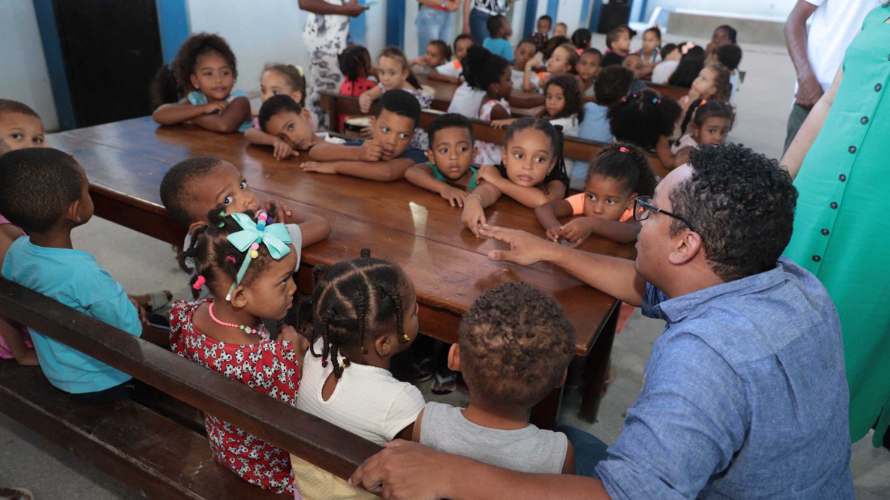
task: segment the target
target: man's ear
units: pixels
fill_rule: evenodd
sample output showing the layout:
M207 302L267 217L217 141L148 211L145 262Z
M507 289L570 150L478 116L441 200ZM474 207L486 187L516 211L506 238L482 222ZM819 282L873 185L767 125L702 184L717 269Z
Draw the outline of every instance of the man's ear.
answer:
M701 236L697 233L689 230L685 230L671 241L674 247L668 257L672 265L683 265L693 260L702 248Z
M453 344L449 350L448 355L447 365L450 370L457 372L461 372L460 349L459 344Z
M250 292L247 288L242 285L238 285L232 292L230 302L233 308L240 309L248 305L250 301Z
M190 81L195 90L198 90L199 88L198 80L196 75L191 73L190 77Z
M66 217L73 223L78 224L82 222L79 215L80 201L79 199L70 204L67 209L66 213Z
M559 388L563 386L565 383L567 379L567 367L563 372L558 381L555 388Z

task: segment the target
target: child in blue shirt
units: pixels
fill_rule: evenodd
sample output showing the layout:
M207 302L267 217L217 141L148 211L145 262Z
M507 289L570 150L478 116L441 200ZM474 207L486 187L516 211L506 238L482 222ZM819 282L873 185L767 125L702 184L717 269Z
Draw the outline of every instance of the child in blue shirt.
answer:
M7 252L2 267L2 275L7 279L40 293L133 335L162 346L167 346L167 333L142 324L137 310L121 286L98 264L92 255L73 249L70 230L87 222L93 216L93 204L88 191L88 181L82 167L68 154L54 149L36 148L11 152L0 157L0 213L29 234L15 240ZM68 393L77 401L100 403L128 397L135 387L132 377L70 347L29 328L31 336L43 373L54 386Z
M512 34L512 30L506 18L502 15L498 15L488 18L487 25L490 36L483 41L483 47L491 52L504 58L511 62L514 60L513 49L508 40Z

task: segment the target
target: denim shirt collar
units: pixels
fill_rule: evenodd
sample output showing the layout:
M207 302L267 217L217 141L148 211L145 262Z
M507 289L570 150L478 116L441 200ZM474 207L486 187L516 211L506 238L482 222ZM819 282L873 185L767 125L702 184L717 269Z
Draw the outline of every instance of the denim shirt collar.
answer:
M700 307L715 299L753 294L769 289L783 282L785 278L785 271L780 258L780 260L774 269L736 280L706 288L686 295L662 301L653 309L660 310L670 322L680 322Z

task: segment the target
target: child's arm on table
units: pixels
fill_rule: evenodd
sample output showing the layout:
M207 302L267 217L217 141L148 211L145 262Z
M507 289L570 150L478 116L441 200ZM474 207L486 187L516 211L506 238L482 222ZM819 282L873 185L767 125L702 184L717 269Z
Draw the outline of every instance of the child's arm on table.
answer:
M545 186L546 190L536 187L530 187L518 186L508 179L505 179L495 167L490 165L485 165L480 168L477 177L495 185L500 192L509 196L520 203L530 208L535 208L546 203L564 198L565 192L565 184L559 181L552 181Z
M359 97L360 112L364 113L368 113L370 111L370 107L372 103L380 98L383 94L383 88L379 85L363 93Z
M318 215L305 212L294 211L287 219L287 222L297 224L300 228L302 236L302 247L304 248L313 244L324 240L328 238L331 232L331 228L329 224L325 219Z
M571 203L563 199L564 200L555 200L538 206L535 210L535 217L546 233L546 238L552 241L557 241L560 229L562 226L557 218L572 215L573 211Z
M477 187L467 198L464 202L464 207L461 218L463 224L475 235L479 238L479 228L482 224L486 224L484 209L495 203L500 197L502 193L495 184L488 182L484 182ZM479 179L479 173L476 178Z
M309 158L317 162L342 161L361 161L372 162L381 160L383 153L383 146L377 140L366 140L361 146L350 146L323 142L316 145L309 150Z
M675 168L688 162L689 154L693 148L691 146L687 146L679 150L674 154L671 153L669 144L666 136L662 135L656 145L656 154L665 169L672 170Z
M187 99L182 99L180 102L164 104L156 109L153 113L153 119L158 123L162 125L175 125L201 116L205 114L224 112L228 106L226 102L222 101L215 102L204 105L191 105Z
M464 202L470 193L450 185L433 177L432 169L427 164L416 164L405 172L404 177L410 183L427 190L440 194L441 197L449 201L452 206L464 207Z
M222 113L218 114L214 113L203 115L193 119L193 123L208 130L221 133L228 133L235 132L243 121L250 119L250 105L249 100L245 97L238 97L231 102Z
M414 165L414 160L407 158L395 158L387 161L351 161L345 160L321 162L305 162L300 165L304 172L311 172L348 175L360 178L382 182L390 182L404 178L405 171Z
M580 217L570 221L559 229L557 236L573 243L573 247L579 247L592 233L619 243L631 243L636 241L640 226L636 221L623 222L587 217Z
M26 346L20 325L4 318L0 317L0 334L17 362L21 365L26 366L37 366L39 363L35 350Z
M459 78L444 75L440 73L434 68L430 71L428 75L428 79L448 82L456 84L460 84L461 83Z
M251 144L258 145L273 146L273 156L278 160L284 159L291 155L295 156L299 156L299 152L290 147L286 142L277 137L256 128L250 128L244 133L245 137Z

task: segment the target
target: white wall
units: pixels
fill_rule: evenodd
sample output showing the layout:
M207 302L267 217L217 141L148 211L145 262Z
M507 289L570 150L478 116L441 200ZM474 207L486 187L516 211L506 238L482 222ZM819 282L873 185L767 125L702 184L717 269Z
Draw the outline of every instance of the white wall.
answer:
M58 130L58 119L33 4L31 1L18 0L14 1L0 0L0 77L0 98L15 100L27 104L39 114L47 131Z
M762 16L780 18L785 19L796 3L796 0L747 0L740 2L722 0L706 2L699 0L648 0L647 9L644 19L648 20L653 10L657 7L667 10L686 9L734 14L737 15ZM636 22L637 19L630 19Z

